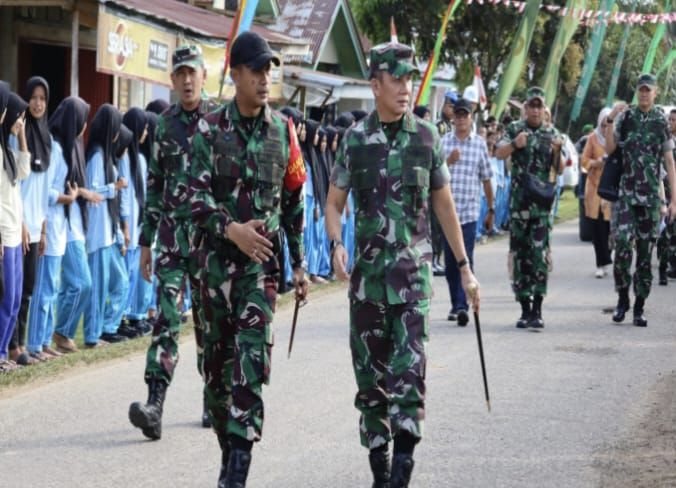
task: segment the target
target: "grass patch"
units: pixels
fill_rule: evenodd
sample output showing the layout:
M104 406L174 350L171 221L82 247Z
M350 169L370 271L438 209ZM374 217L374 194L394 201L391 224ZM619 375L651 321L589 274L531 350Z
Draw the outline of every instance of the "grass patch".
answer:
M42 382L98 364L103 364L132 355L145 352L148 348L151 340L150 336L142 337L118 343L95 349L84 349L83 328L79 326L75 341L80 349L77 353L68 354L56 359L26 367L4 374L0 374L0 392L4 397L12 390L27 386L33 386ZM312 300L346 287L345 283L335 281L324 285L311 285L309 298ZM188 320L181 328L179 343L185 342L193 337L193 323L190 314ZM294 305L294 293L287 293L278 297L277 306L277 311ZM139 372L140 377L143 372Z
M573 189L565 189L561 195L558 211L558 215L555 220L558 223L575 219L579 217L579 203Z

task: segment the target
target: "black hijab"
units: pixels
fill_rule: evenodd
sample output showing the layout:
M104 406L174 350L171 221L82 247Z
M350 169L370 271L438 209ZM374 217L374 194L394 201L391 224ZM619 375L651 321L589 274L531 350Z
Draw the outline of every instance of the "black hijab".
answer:
M115 143L114 147L115 159L115 166L118 167L118 160L122 158L126 150L129 149L131 143L133 139L133 133L123 122L120 127L119 137Z
M66 97L59 105L48 121L52 135L62 148L64 159L68 168L66 183L77 184L80 187L86 187L86 165L82 137L78 137L83 130L89 114L90 106L85 101L78 97ZM81 196L77 198L77 203L81 211L83 226L86 231L87 225L87 213L86 200ZM66 205L64 209L67 218L70 223L70 206ZM68 194L68 184L64 188L64 194Z
M92 121L85 156L88 163L99 148L102 152L106 184L116 183L115 168L116 164L115 151L116 147L113 139L121 133L122 115L116 108L109 104L103 104L98 110ZM115 199L108 199L107 204L112 223L114 236L119 222L120 195L118 191Z
M0 81L0 118L7 108L10 93L11 93L9 84L3 81ZM3 167L6 169L9 164L4 161L7 161L9 150L5 143L4 128L4 124L0 124L0 151L2 152L3 162Z
M155 113L156 115L160 115L170 107L170 104L166 101L161 99L157 99L148 103L144 110Z
M9 147L9 139L12 127L26 110L28 105L22 98L15 93L10 91L6 106L7 112L2 126L3 149L4 153L3 166L12 185L16 185L17 171L17 167L13 152Z
M303 115L298 109L291 107L285 107L280 110L281 113L285 115L289 118L291 118L295 126L297 126L304 121Z
M142 214L145 198L143 183L143 175L141 174L138 162L138 158L141 151L139 141L148 124L148 119L144 110L134 107L125 113L123 119L123 123L132 133L132 140L128 147L130 164L131 178L135 190L140 212Z
M26 120L25 129L28 148L31 154L31 170L34 172L44 172L49 168L51 152L51 140L48 122L47 112L39 119L35 119L29 109L26 114ZM30 101L33 95L35 88L40 86L44 88L46 98L45 103L47 107L49 100L49 86L47 82L43 77L35 76L28 80L24 95L26 100Z
M157 114L151 111L146 111L145 114L147 119L147 123L148 131L147 136L144 142L140 146L140 151L144 156L146 160L147 165L149 165L152 154L153 146L155 139L155 133L157 125L158 118Z
M316 133L317 134L319 127L319 123L311 119L305 120L306 130L306 137L305 141L301 143L301 149L305 160L310 167L312 179L314 200L316 205L319 203L321 191L320 192L319 173L320 169L319 148L313 144Z
M354 115L350 112L342 112L339 116L334 122L336 127L342 128L346 129L351 127L355 123L355 119Z
M424 119L425 115L430 112L430 109L426 106L422 105L418 105L414 108L413 112L415 115L422 119Z
M318 143L316 149L318 156L318 174L319 194L318 192L320 208L324 209L325 207L329 186L330 170L331 161L329 159L328 154L330 151L328 145L324 151L321 150L322 140L329 135L325 127L319 127L318 131L319 137Z
M358 109L356 110L352 110L351 113L353 116L355 120L355 122L358 122L365 118L368 114L369 113L363 110Z

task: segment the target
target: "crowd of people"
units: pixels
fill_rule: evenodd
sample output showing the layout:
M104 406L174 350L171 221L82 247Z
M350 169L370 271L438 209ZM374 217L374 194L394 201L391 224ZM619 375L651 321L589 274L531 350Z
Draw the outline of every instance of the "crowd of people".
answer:
M555 176L564 170L563 139L551 121L542 87L530 86L519 120L479 119L475 92L446 93L440 121L433 125L427 107L411 107L412 48L392 41L371 50L370 79L377 109L341 113L331 124L311 119L293 107L272 111L267 101L271 65L280 61L261 37L248 31L235 39L229 60L236 98L218 107L201 96L206 70L199 47L179 45L172 57L172 81L178 101L172 106L160 100L122 112L108 103L99 107L88 125L90 106L78 97L66 97L48 117L49 83L39 76L29 79L21 96L0 81L0 120L1 124L0 227L2 259L0 321L0 372L5 372L78 351L74 336L82 322L85 348L96 348L152 333L145 369L149 400L130 404L129 419L148 439L161 439L163 406L178 360L178 337L184 300L193 313L198 370L205 383L202 425L214 427L222 452L219 487L245 487L253 443L261 439L263 419L262 386L269 381L273 318L277 293L291 285L299 302L307 298L309 281L350 280L350 344L358 390L354 405L361 411L360 431L377 487L407 487L414 466L413 451L422 436L425 390L424 372L432 269L446 276L451 306L447 318L464 327L480 304L479 284L473 275L474 245L481 236L509 228L509 280L522 312L515 327L543 329L542 309L551 263L552 212L556 196ZM587 177L584 212L593 221L597 277L604 277L612 263L618 302L612 320L622 322L630 308L629 289L634 286L633 324L646 327L644 307L652 281L650 262L654 243L659 237L660 283L673 271L675 251L676 176L673 158L676 110L666 115L653 104L657 93L655 77L642 74L637 83L638 104L601 110L596 128L580 143ZM604 166L617 149L622 155L618 196L613 203L598 196ZM637 252L636 272L630 276L633 249ZM420 244L432 242L432 260ZM391 464L388 443L395 443Z

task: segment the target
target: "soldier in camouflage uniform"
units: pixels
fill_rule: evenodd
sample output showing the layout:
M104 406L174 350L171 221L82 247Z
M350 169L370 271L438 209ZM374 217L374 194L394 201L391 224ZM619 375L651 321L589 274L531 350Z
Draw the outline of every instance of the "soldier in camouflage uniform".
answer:
M667 222L657 242L657 252L659 263L659 284L665 287L668 283L668 274L673 276L676 271L676 219ZM672 141L676 142L676 109L672 109L669 115L669 123ZM671 198L671 190L668 183L668 178L663 179L665 190L665 206ZM676 159L676 147L672 150L672 154Z
M196 234L191 218L191 192L189 186L189 174L191 167L191 140L199 118L216 107L200 97L206 73L200 48L194 45L177 47L172 57L173 67L171 79L181 101L159 116L155 141L148 169L147 194L139 243L142 247L140 265L145 280L151 281L152 260L150 247L155 245L156 257L154 269L157 280L157 294L158 315L155 320L151 344L147 353L145 379L149 389L148 401L145 405L140 402L132 403L129 410L130 421L151 439L160 439L162 410L167 387L171 382L178 359L178 339L181 322L177 299L186 277L190 278L193 316L197 351L198 370L202 375L202 337L203 321L199 290L200 257L194 245ZM208 428L208 417L203 411L202 424Z
M275 307L278 281L282 272L278 261L280 228L285 230L293 268L297 299L304 299L307 293L303 256L303 233L305 168L293 122L270 108L267 104L272 62L279 66L279 60L271 51L266 41L255 33L244 32L233 43L230 60L231 74L236 87L235 99L201 120L193 142L194 156L193 187L196 194L192 206L194 219L206 233L207 256L201 282L202 300L211 302L206 311L204 372L209 413L222 450L222 464L218 487L244 488L250 463L253 442L261 440L263 420L262 386L269 382L271 349L273 344L271 324Z
M548 261L551 227L551 209L539 205L529 198L525 190L525 181L528 174L535 175L540 181L551 181L551 173L561 172L563 168L560 155L562 140L557 130L551 125L544 122L545 103L543 89L539 87L532 87L527 90L526 119L511 123L498 145L496 157L504 160L511 156L510 234L510 241L508 261L514 294L522 309L522 313L516 324L518 328L541 328L545 326L542 317L542 303L547 291Z
M639 77L637 85L638 105L629 107L624 104L617 104L606 119L606 150L609 155L619 146L622 150L623 164L616 215L615 255L614 270L615 288L618 293L618 303L613 315L613 320L618 323L623 321L630 307L629 288L632 282L631 267L634 245L637 255L633 283L635 298L633 313L633 325L647 327L647 320L644 315L644 304L650 292L652 281L651 259L653 247L659 232L660 208L660 162L664 162L670 188L675 189L674 158L672 152L674 145L665 115L662 110L654 106L657 90L655 76L644 74ZM671 217L676 216L676 192L672 191L669 209Z
M358 391L354 404L361 411L360 429L361 443L371 451L369 457L375 487L408 487L413 466L413 450L423 433L425 389L425 346L428 336L428 315L432 290L430 256L421 249L429 240L430 202L442 225L443 230L458 261L465 291L470 284L478 285L468 265L460 228L450 190L448 169L443 159L439 136L433 125L414 116L410 111L411 75L416 69L411 63L412 49L404 44L386 43L371 49L371 84L376 100L376 110L347 132L339 150L332 176L326 211L327 231L333 242L333 264L338 278L346 280L347 253L341 239L340 218L348 193L353 190L356 221L356 256L350 282L350 344ZM388 445L394 439L394 456L390 470ZM479 302L478 293L474 293L473 305L477 309Z

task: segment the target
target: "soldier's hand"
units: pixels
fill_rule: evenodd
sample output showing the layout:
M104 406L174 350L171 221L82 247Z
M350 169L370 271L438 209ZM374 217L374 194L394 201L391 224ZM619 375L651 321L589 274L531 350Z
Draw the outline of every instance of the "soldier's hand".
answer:
M252 259L256 263L261 264L268 261L269 258L273 256L273 244L256 230L266 225L264 220L251 220L243 224L233 222L228 225L228 238L237 245L239 249Z
M349 276L347 272L347 268L348 258L347 251L343 244L338 244L335 248L333 252L333 265L336 276L339 280L344 281L348 280Z
M524 131L522 131L522 132L518 134L516 138L514 140L514 145L519 149L523 148L527 145L528 137L528 132Z
M293 282L295 289L296 300L305 300L307 297L309 289L309 286L305 271L302 267L294 269L293 276Z
M627 104L623 102L618 102L613 108L608 116L608 118L613 119L618 115L623 112L628 108Z
M148 282L152 282L152 258L151 251L149 247L142 246L141 249L140 262L140 266L143 278Z
M470 300L473 310L478 313L480 308L480 287L479 283L469 267L470 266L464 266L461 270L461 280L463 289L466 295Z

